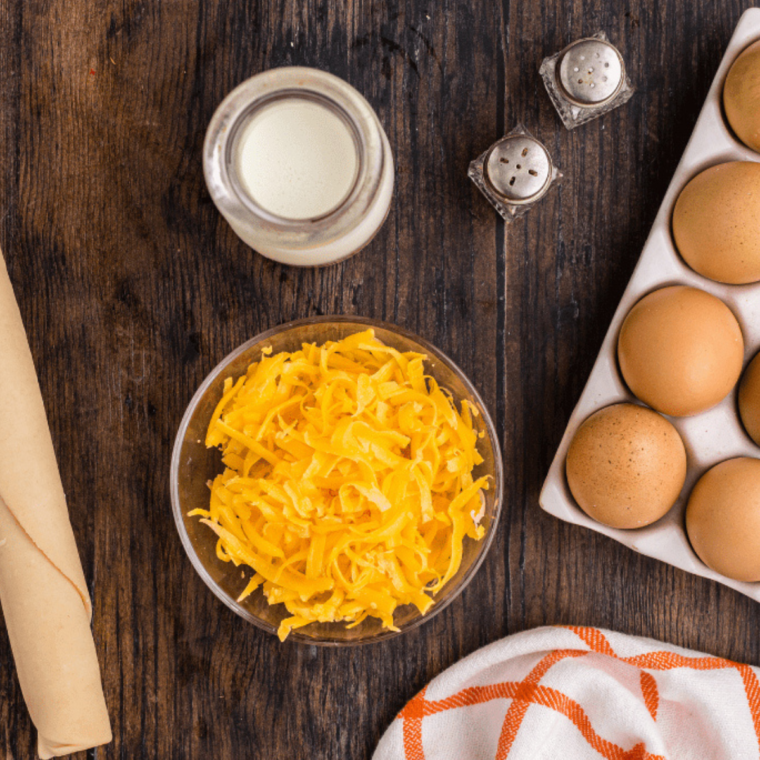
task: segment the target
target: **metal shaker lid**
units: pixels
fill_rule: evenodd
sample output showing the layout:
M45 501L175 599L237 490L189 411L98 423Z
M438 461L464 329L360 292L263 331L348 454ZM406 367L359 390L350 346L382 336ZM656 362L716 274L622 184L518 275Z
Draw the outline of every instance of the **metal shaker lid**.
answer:
M624 63L619 51L608 41L596 38L589 38L574 42L562 51L558 66L560 86L569 100L582 107L593 107L607 102L613 99L622 87L625 78Z
M540 198L548 189L551 184L553 168L551 158L545 147L537 139L521 134L514 134L503 138L492 147L485 162L485 177L494 192L512 204L528 204Z

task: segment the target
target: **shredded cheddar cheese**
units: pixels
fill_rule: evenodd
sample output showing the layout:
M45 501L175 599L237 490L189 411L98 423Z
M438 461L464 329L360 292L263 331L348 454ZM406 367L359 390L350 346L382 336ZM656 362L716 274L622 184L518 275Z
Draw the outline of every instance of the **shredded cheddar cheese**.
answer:
M238 598L240 602L261 586L269 604L283 604L291 615L282 621L278 633L283 641L292 630L315 622L345 622L354 627L370 615L380 619L384 628L395 630L393 615L397 605L414 604L424 616L436 595L459 570L465 537L481 540L482 491L488 489L488 477L473 479L472 470L482 462L471 418L478 412L465 401L460 412L448 394L424 371L425 355L398 351L377 340L372 329L324 345L304 344L300 351L271 355L271 348L236 381L228 378L208 428L206 446L220 447L225 470L213 480L209 508L190 511L218 535L216 554L220 560L250 567L254 573Z

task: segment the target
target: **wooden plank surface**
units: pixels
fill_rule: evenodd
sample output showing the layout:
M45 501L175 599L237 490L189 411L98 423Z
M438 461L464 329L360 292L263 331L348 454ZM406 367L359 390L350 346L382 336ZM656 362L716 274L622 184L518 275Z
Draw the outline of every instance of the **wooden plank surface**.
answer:
M0 12L0 236L30 338L95 611L94 628L115 735L112 745L86 755L99 758L367 758L398 709L430 678L470 651L510 633L545 624L575 623L613 628L760 665L759 607L735 592L635 554L596 533L560 523L538 510L540 486L739 15L752 0L539 0L535 2L330 0L152 0L4 0ZM208 592L183 554L169 510L168 473L172 441L186 404L206 373L231 349L261 331L293 318L330 313L360 314L399 323L432 341L464 368L488 402L502 436L506 477L505 508L499 535L482 570L461 598L417 631L383 644L340 651L280 643L237 618ZM201 149L206 125L217 104L239 81L266 68L291 64L318 66L347 79L369 98L387 129L397 163L396 193L389 220L367 250L344 263L320 270L299 270L273 264L247 249L220 218L202 182ZM622 50L638 92L624 108L570 133L563 129L536 73L541 59L574 39L602 28ZM567 177L527 218L506 229L466 177L467 163L519 121L544 141ZM33 757L35 736L18 687L7 637L0 631L0 749L8 759Z

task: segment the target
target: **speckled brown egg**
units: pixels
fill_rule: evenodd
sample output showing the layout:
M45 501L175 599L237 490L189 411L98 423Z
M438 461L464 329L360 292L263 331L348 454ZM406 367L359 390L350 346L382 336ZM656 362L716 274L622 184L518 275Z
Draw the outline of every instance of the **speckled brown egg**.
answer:
M750 582L760 581L760 460L751 458L736 458L721 463L708 470L695 485L688 502L686 513L686 527L693 548L702 561L713 570L735 580Z
M629 403L623 403L604 408L590 416L578 429L569 447L566 460L566 474L569 487L580 508L598 522L615 528L630 529L646 526L661 518L671 507L678 497L685 481L687 460L683 441L674 426L662 416L647 408Z
M756 444L760 445L760 354L757 354L745 370L739 389L738 402L741 419L747 432Z
M705 170L692 179L683 189L675 205L672 224L676 247L687 264L699 274L716 281L732 284L743 284L760 281L760 167L760 163L736 161L717 165Z
M723 100L726 117L736 136L746 145L756 151L760 152L760 41L757 41L744 50L733 63L724 85Z
M685 286L670 286L655 291L642 298L631 310L624 321L618 338L618 356L620 369L625 381L634 395L659 412L673 416L688 416L700 413L716 405L734 388L741 374L744 350L742 331L733 313L720 299L702 290Z

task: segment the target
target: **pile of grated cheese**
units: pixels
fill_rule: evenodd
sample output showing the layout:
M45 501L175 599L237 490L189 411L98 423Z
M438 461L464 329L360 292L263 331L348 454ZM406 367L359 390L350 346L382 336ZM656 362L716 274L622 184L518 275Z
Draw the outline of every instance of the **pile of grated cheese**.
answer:
M460 413L449 395L424 373L425 354L400 352L379 342L371 329L325 345L303 344L300 351L271 355L271 348L235 382L229 377L208 429L206 445L221 447L225 471L213 480L209 508L190 511L217 534L218 559L249 567L255 572L237 600L242 601L261 585L269 604L284 604L290 614L280 625L278 635L283 642L292 630L315 622L345 622L354 627L370 615L380 619L384 628L395 630L393 615L397 605L414 604L423 616L433 603L433 597L459 571L464 538L482 539L482 491L488 489L488 477L472 478L473 468L482 462L471 420L478 411L463 400Z

